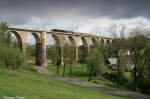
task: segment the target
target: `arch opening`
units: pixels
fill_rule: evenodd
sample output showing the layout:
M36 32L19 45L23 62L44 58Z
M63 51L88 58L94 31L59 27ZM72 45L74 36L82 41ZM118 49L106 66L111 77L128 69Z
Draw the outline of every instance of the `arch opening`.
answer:
M71 36L66 36L63 49L64 51L64 59L68 59L68 57L72 56L71 58L74 58L75 60L76 56L76 46L74 38ZM70 55L70 54L71 54L72 55ZM69 55L69 56L68 56L68 55Z
M79 62L82 63L86 63L86 57L88 56L89 48L87 40L85 37L81 37L80 41L79 52Z
M13 46L18 47L21 51L22 49L22 39L19 33L15 31L10 31L9 34L10 32L11 39L11 43L13 43Z
M106 45L110 45L110 41L108 40L106 40Z
M88 45L87 41L85 37L82 37L81 39L84 47L88 47Z
M59 56L59 50L62 45L61 45L59 37L57 35L53 35L49 34L48 35L46 39L47 43L46 46L47 52L46 50L47 61L47 65L50 66L54 64L55 66L57 64L57 60Z
M62 47L61 42L59 38L57 35L50 35L54 38L52 39L55 40L55 44L57 47L61 47L61 45Z
M105 43L104 39L101 39L101 45L103 46Z
M93 45L97 44L97 42L96 38L92 38L92 43Z
M26 38L25 40L26 46L26 51L27 63L32 64L36 64L34 65L40 66L41 64L41 54L40 56L41 52L41 48L40 37L39 38L38 34L34 33L29 33Z

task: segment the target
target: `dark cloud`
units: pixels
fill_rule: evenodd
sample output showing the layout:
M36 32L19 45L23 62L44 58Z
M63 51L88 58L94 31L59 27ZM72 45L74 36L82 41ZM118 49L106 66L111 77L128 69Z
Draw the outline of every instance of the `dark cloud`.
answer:
M63 18L67 19L74 20L74 18L87 17L91 18L102 17L106 17L115 19L126 18L138 17L139 16L150 18L150 0L0 0L0 20L5 20L12 24L24 24L28 21L30 21L29 19L33 16L35 16L47 21L52 20L56 18L57 19L63 20Z

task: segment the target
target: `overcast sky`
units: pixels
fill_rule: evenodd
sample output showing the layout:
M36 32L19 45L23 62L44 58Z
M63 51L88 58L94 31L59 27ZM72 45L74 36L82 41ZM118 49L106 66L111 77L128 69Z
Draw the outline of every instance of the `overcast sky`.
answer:
M107 29L109 25L115 23L115 22L129 24L134 24L141 19L144 23L149 24L150 22L150 0L0 0L0 20L5 21L7 21L12 27L39 29L44 29L49 30L55 28L62 29L71 30L79 32L89 32L102 35L107 35Z

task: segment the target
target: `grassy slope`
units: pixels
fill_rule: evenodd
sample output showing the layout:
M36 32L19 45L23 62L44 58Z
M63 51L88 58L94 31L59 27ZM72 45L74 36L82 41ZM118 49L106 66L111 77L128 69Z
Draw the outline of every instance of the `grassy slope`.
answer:
M85 81L88 81L88 77L87 66L77 65L73 65L72 67L73 75L72 73L73 78ZM112 82L102 77L92 77L92 82L95 82L96 79L96 83L97 83L109 86L111 87L117 85ZM53 65L49 65L48 68L49 71L56 73L57 69L57 67ZM60 75L64 74L63 73L63 67L60 67ZM69 66L67 67L66 65L66 76L69 72Z
M31 71L20 70L18 71L12 71L4 69L0 69L0 99L4 96L25 96L26 98L27 99L124 99L124 98L103 93L98 91L85 88L80 88L80 87L64 83L64 82L59 81L52 78L40 75L35 72Z

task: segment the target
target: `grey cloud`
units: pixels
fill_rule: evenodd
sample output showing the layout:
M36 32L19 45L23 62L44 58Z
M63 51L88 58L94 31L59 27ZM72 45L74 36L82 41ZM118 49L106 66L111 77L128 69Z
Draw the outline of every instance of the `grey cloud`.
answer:
M27 23L32 16L36 16L46 21L51 21L54 19L58 19L63 20L63 18L70 20L74 20L74 18L87 17L91 18L106 17L117 19L124 18L130 18L140 16L147 17L149 20L150 16L150 0L0 0L0 20L7 20L9 23L14 24L23 24Z
M88 5L87 3L87 6L83 6L82 12L87 14L87 15L89 14L94 16L97 17L101 16L113 18L130 18L140 16L148 17L149 19L150 15L150 0L96 0L94 1L95 0L91 1ZM87 8L88 6L88 10Z

